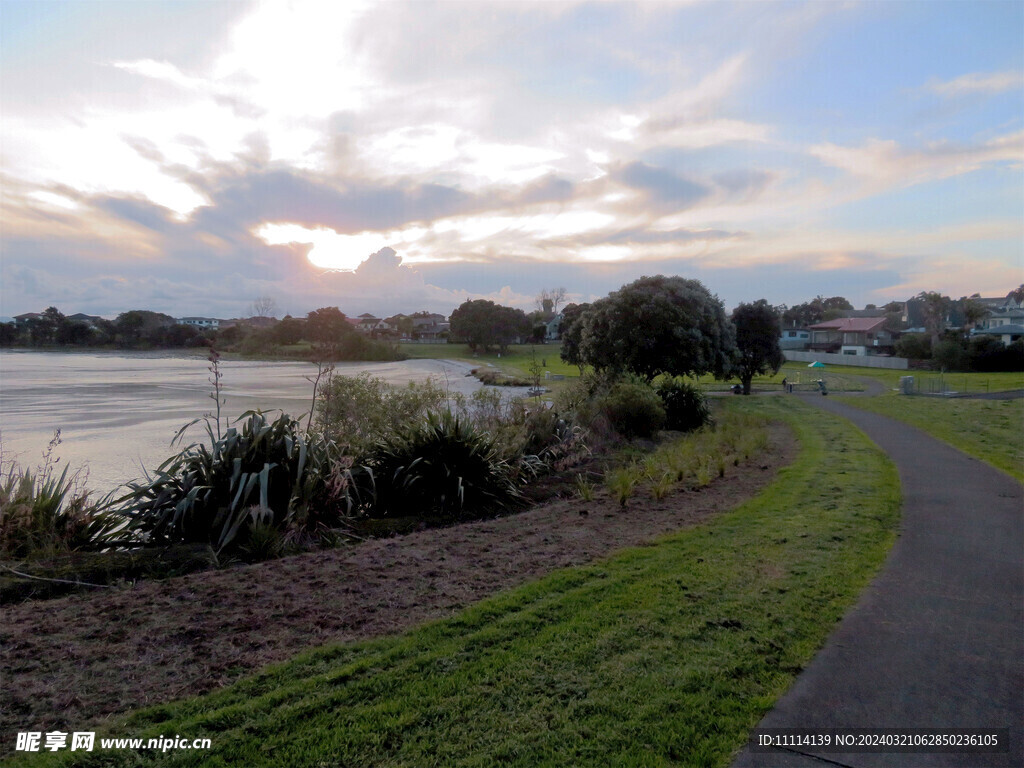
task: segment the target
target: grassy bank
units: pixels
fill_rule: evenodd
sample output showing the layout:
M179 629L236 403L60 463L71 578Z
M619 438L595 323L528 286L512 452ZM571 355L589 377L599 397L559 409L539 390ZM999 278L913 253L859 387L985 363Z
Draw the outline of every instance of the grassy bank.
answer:
M888 394L874 398L850 398L843 401L851 405L899 420L916 427L993 466L1024 482L1024 443L1021 439L1021 431L1024 426L1024 399L1004 400L991 400L898 395Z
M708 523L583 568L568 569L482 602L451 619L429 624L401 636L312 652L215 694L139 712L111 729L117 735L210 737L213 751L158 754L108 753L104 765L493 765L726 765L749 731L804 666L886 557L898 519L899 487L894 467L865 437L846 422L791 398L725 404L791 422L803 450L762 495ZM61 764L74 754L22 756L23 765ZM822 482L822 466L842 467Z

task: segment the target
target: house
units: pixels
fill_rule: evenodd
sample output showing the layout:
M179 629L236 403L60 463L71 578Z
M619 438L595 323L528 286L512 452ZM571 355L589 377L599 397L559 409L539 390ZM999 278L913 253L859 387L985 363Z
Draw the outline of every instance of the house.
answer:
M560 339L560 327L563 317L562 313L559 313L546 323L545 340L548 341L552 341Z
M1014 342L1024 337L1024 324L1019 323L1015 324L1004 324L972 332L972 338L978 336L993 336L1000 339L1005 346L1008 346Z
M186 325L201 329L209 329L218 330L221 326L221 322L219 319L206 317L184 317L175 319L177 324Z
M82 313L77 313L67 317L68 321L84 323L91 328L95 328L97 323L103 319L99 316L93 316Z
M13 319L17 326L22 326L34 320L38 320L44 317L42 313L31 312L15 316Z
M444 316L436 313L417 313L413 318L413 338L423 341L440 341L446 339L451 325Z
M886 317L861 317L859 318L839 318L809 326L811 337L808 350L824 352L836 352L847 355L859 355L892 354L894 341L891 333L885 329Z
M796 328L782 330L779 340L780 350L803 350L807 349L811 339L811 333L808 329Z
M996 311L991 311L982 321L982 330L989 330L996 329L1006 326L1015 326L1024 325L1024 309L1012 307L1004 307Z

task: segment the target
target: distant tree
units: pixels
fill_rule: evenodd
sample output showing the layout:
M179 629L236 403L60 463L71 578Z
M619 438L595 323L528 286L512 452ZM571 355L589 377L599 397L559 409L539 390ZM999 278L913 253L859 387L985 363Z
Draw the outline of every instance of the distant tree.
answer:
M926 360L931 358L932 354L931 338L926 334L905 334L896 341L894 350L896 355L899 357L916 360Z
M347 335L354 332L354 328L348 323L345 315L336 307L324 307L308 313L306 320L306 335L309 340L323 344L339 343Z
M741 381L744 396L750 394L751 383L753 376L770 372L776 374L785 360L779 345L780 318L766 300L762 299L752 303L741 303L732 313L731 319L735 327L738 355L733 370Z
M1024 284L1022 284L1016 289L1010 291L1007 298L1011 298L1015 301L1019 303L1024 302Z
M472 350L481 349L485 352L496 345L502 352L515 338L528 336L532 328L529 319L523 311L499 305L487 300L479 299L465 302L454 311L450 318L450 328L452 337L468 344Z
M981 297L974 296L969 298L962 298L960 301L960 309L964 319L964 331L965 337L969 337L972 330L989 314L989 310L977 299Z
M276 302L272 297L266 296L257 296L254 300L250 308L251 316L258 317L273 317L276 311Z
M922 302L922 306L925 325L931 337L931 347L933 351L933 356L938 356L941 336L945 328L945 322L950 304L950 298L937 292L920 292L915 298Z
M550 289L543 289L537 297L535 301L537 308L544 316L547 321L558 313L558 307L565 299L567 293L565 287L558 287Z
M119 314L114 322L114 327L117 343L121 346L131 347L144 346L163 346L166 338L166 330L176 325L175 319L168 315L147 310L133 310Z
M675 376L700 375L706 373L724 376L731 368L736 351L734 331L719 300L697 280L659 276L644 277L593 303L583 316L579 355L581 361L599 370L633 373L649 381L663 373Z
M386 319L386 322L395 326L400 336L405 337L411 337L413 332L414 327L413 318L403 314L399 314Z
M561 342L560 358L565 362L577 366L582 374L585 365L580 356L580 344L583 327L581 321L582 316L590 307L590 303L578 304L573 303L566 306L562 312L562 317L559 327L559 334Z
M783 313L783 319L784 327L791 328L804 328L823 321L823 310L820 304L813 302L807 302L786 309Z
M301 340L305 327L305 321L286 315L280 322L268 330L274 343L281 345L290 345L295 344Z
M0 345L5 347L15 345L20 337L16 323L11 322L0 323Z

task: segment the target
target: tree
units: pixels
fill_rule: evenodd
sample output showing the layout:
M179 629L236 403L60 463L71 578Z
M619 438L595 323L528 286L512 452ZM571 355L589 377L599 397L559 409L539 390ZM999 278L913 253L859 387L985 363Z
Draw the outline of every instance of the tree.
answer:
M347 320L345 315L336 307L324 307L308 313L306 321L306 336L312 341L324 344L331 344L340 342L342 338L354 330Z
M590 307L590 303L578 304L573 303L566 306L562 312L562 317L559 327L559 334L561 341L560 357L565 362L579 367L581 375L585 366L580 356L580 345L583 326L580 319Z
M250 308L251 315L255 317L273 317L276 310L276 302L272 297L266 296L257 296L254 300Z
M725 376L731 368L736 351L734 331L718 298L712 295L698 280L660 276L641 278L593 304L583 315L579 355L581 361L597 369L618 372L628 371L649 380L662 373L682 376L712 373L720 377Z
M538 310L543 313L547 321L557 314L559 305L564 301L567 293L565 287L559 287L550 289L543 289L537 297L535 301Z
M487 300L480 299L465 302L454 311L450 318L450 330L452 336L468 344L473 351L480 349L486 352L493 346L498 346L502 352L515 338L526 336L531 332L531 323L525 313L521 310L499 305Z
M736 333L736 344L739 354L733 368L742 383L744 395L750 395L751 381L754 376L769 372L776 374L785 360L779 345L780 318L766 300L762 299L749 304L743 302L734 310L731 317Z
M945 320L950 304L950 298L937 292L922 292L915 297L922 303L922 307L925 325L930 335L933 355L937 357L942 333L945 328Z
M271 328L268 329L274 342L280 345L290 345L298 343L303 335L305 328L305 321L286 315L281 321Z
M961 310L964 320L964 331L965 337L969 337L972 330L989 314L989 310L979 301L977 295L967 298L961 298Z

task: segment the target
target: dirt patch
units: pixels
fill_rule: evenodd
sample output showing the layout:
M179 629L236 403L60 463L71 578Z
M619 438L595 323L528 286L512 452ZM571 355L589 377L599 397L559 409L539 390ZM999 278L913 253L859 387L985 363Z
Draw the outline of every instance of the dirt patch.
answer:
M589 503L575 497L556 498L516 515L363 543L347 549L325 551L221 571L201 573L119 589L6 606L0 624L3 696L0 727L5 735L15 731L80 730L111 714L207 692L268 664L285 660L308 648L400 632L424 621L447 617L475 601L564 567L584 564L615 551L706 520L716 512L728 510L759 492L796 453L793 435L778 424L771 429L772 451L739 468L729 466L725 477L698 492L678 491L657 502L643 489L625 511L599 487ZM14 742L4 737L0 752Z

